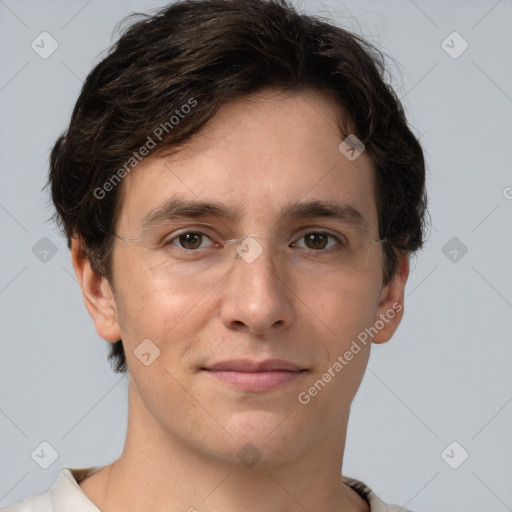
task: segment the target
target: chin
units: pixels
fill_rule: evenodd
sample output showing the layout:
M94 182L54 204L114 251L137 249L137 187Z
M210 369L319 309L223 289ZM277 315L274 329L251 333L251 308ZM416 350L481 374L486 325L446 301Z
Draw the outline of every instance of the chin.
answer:
M300 449L299 444L300 439L304 440L303 429L296 426L291 414L288 418L289 411L284 412L258 411L251 411L243 413L238 413L227 422L222 423L229 434L223 436L226 441L225 447L229 447L228 451L232 458L234 453L236 460L248 467L252 467L250 461L258 459L253 467L270 467L282 463L287 459L291 459L296 450ZM249 463L245 464L246 459Z

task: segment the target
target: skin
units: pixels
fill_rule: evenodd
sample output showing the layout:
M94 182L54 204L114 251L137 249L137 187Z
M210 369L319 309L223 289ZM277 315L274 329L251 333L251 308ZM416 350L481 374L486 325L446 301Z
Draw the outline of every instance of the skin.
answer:
M400 258L398 272L388 286L382 287L382 250L373 251L365 271L348 274L318 262L323 272L300 271L300 267L276 261L262 237L263 253L251 264L238 260L214 286L205 287L202 274L174 278L144 245L115 240L113 255L113 284L96 274L76 242L72 250L73 264L83 291L84 301L100 336L109 342L123 338L129 371L129 421L125 447L119 459L83 481L79 486L103 512L188 510L233 512L270 510L280 512L369 511L368 503L340 480L350 407L365 372L371 346L369 342L308 405L299 404L297 394L309 388L345 352L363 329L372 325L395 304L402 304L410 265L406 256ZM127 238L136 238L146 212L178 193L186 199L216 200L241 210L236 220L200 219L215 226L214 231L265 236L276 225L279 208L290 201L330 200L355 204L369 221L373 237L378 239L378 218L373 190L374 168L366 152L351 162L337 149L343 139L337 127L339 111L331 98L313 90L292 97L266 88L258 94L229 102L184 150L170 157L147 157L122 182L122 202L115 232ZM262 360L274 357L291 361L308 371L290 383L270 391L256 393L235 389L199 369L207 364L238 358ZM284 236L310 226L336 232L337 220L318 218L280 224ZM138 345L149 337L160 350L160 356L147 367L133 354ZM389 341L401 321L403 308L373 337L374 344ZM261 458L251 468L240 461L236 454L248 441L256 447ZM176 227L196 226L194 218Z

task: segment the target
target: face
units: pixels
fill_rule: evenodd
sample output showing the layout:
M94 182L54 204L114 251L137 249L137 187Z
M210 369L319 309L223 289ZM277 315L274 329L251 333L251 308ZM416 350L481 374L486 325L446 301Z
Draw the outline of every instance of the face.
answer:
M365 371L370 349L370 337L363 344L361 333L381 319L375 342L387 341L399 324L401 307L392 306L403 299L406 271L382 288L382 246L371 241L379 238L372 160L364 153L351 162L338 148L343 139L337 127L336 110L332 100L316 91L290 97L268 89L256 95L226 104L213 120L184 150L170 157L146 157L123 181L121 209L117 225L113 256L113 296L107 298L117 320L109 320L96 310L93 314L99 334L109 340L123 339L131 381L131 412L152 429L207 456L228 461L239 460L244 450L256 450L263 463L290 461L321 443L332 442L347 420L350 406ZM196 217L168 217L177 200L213 203L233 216L219 216L213 208ZM281 215L287 206L314 202L299 214ZM331 216L317 206L321 203L341 206L341 215ZM234 247L244 247L254 258L237 252ZM252 235L250 242L242 246L244 235Z

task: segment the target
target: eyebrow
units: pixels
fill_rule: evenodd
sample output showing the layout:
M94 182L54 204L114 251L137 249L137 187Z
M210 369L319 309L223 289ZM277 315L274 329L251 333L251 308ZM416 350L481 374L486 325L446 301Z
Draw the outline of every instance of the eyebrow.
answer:
M161 205L151 210L144 218L142 222L142 228L146 229L165 221L183 218L192 218L215 217L227 220L235 220L241 212L238 208L231 208L219 202L214 201L188 200L174 196ZM355 227L366 231L370 231L370 225L363 215L355 206L348 204L342 204L330 201L320 200L290 203L281 208L278 218L278 222L288 219L329 218L349 223Z

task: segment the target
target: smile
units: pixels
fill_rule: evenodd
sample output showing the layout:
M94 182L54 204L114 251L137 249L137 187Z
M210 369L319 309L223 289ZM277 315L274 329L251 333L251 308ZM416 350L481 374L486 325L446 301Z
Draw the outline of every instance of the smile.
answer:
M227 361L215 364L202 370L207 372L213 377L239 389L252 392L260 392L269 391L278 388L294 381L301 377L307 370L300 368L297 364L282 360L274 359L261 362L246 360Z

